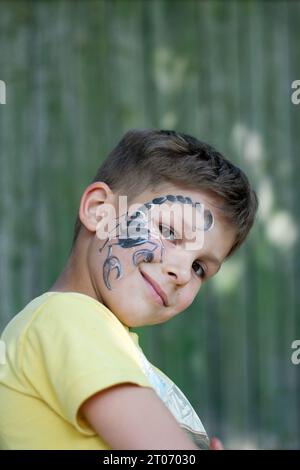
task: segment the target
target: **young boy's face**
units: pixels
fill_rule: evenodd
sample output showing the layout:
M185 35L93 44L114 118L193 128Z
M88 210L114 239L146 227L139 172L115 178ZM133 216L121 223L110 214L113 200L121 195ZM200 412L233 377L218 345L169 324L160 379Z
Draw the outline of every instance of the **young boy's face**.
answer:
M106 224L99 225L89 244L87 254L88 271L93 292L93 296L109 308L125 326L134 327L163 323L183 311L192 303L202 284L217 273L234 242L235 230L223 221L220 213L216 207L216 201L205 192L183 189L171 184L166 184L158 189L141 193L127 206L128 212L121 212L119 199L114 199L115 214L106 211ZM99 214L104 204L99 204L97 209ZM89 206L88 198L85 207Z

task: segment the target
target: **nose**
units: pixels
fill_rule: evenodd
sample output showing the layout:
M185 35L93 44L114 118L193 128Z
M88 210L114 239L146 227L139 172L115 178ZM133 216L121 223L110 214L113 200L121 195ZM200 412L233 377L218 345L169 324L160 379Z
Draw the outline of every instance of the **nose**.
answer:
M186 252L179 254L179 252L174 253L172 249L172 254L170 253L168 257L163 260L163 274L171 278L174 283L178 285L185 285L190 281L191 277L191 261L189 257Z

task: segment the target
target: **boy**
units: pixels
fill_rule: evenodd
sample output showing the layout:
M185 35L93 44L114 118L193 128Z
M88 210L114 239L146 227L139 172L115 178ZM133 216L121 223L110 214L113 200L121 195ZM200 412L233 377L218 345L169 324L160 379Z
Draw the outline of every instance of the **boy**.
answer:
M95 178L82 195L71 254L63 271L49 291L34 299L9 323L1 337L6 346L6 364L0 367L0 447L7 449L195 449L207 447L208 440L201 422L185 396L168 377L147 361L138 343L138 336L129 328L163 323L182 312L192 303L202 284L217 273L225 259L241 245L253 224L257 207L257 199L244 173L211 147L190 136L172 131L132 130L126 134L100 167Z

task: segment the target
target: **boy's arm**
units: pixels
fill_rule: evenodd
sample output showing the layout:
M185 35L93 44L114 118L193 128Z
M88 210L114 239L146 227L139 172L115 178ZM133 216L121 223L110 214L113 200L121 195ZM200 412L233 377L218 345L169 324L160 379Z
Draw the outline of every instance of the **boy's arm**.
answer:
M143 449L147 450L154 449L165 449L200 450L197 446L190 440L161 400L152 389L131 384L121 384L102 391L87 400L81 407L81 413L89 424L112 449L120 450L129 449L134 450Z

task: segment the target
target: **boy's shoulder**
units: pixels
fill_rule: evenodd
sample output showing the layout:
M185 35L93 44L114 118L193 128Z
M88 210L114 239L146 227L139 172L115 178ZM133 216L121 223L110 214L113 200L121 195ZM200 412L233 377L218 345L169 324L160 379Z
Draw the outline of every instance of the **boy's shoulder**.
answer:
M8 324L1 335L5 343L11 339L22 342L25 337L33 333L41 335L44 334L53 335L72 334L72 332L97 331L105 330L118 331L120 335L129 333L129 329L122 325L115 315L106 306L89 296L76 292L60 292L48 291L30 301Z
M123 364L123 370L131 369L135 372L137 367L141 371L141 364L138 340L138 336L134 333L129 331L106 306L86 295L73 292L47 292L29 302L9 323L2 334L1 339L5 344L9 367L11 366L17 370L41 370L45 367L55 371L61 367L62 361L75 377L79 369L83 375L91 368L99 369L107 367L107 363L116 368Z

